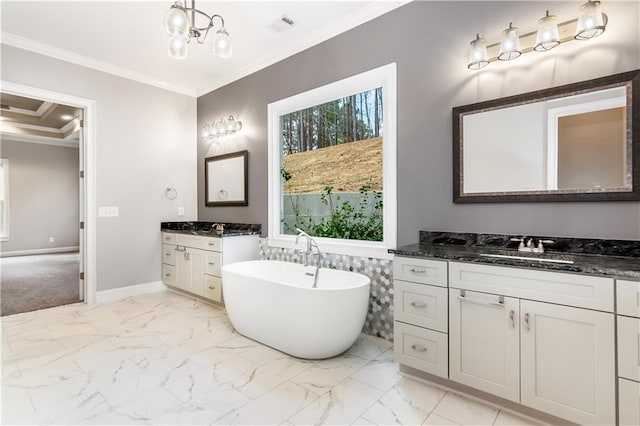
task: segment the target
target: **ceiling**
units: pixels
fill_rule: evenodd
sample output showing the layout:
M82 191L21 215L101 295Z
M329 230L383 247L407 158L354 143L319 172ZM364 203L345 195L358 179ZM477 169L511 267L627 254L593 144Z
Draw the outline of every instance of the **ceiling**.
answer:
M168 36L164 26L164 18L172 1L14 1L2 0L0 4L2 37L2 43L38 52L193 96L200 96L370 20L404 4L409 0L379 1L196 1L196 7L209 15L222 14L233 45L233 56L229 59L220 59L212 54L212 34L203 45L189 44L188 58L183 61L171 59L167 53ZM293 19L294 25L283 31L274 28L283 15Z
M81 114L82 110L70 106L3 93L0 93L0 133L3 139L77 147L78 145Z

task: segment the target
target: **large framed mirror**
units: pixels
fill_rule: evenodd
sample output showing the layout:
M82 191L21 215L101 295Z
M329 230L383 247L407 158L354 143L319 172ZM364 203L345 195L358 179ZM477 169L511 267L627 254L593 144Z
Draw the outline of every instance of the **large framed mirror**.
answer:
M499 202L578 201L625 201L640 200L640 69L596 79L459 107L453 108L453 202L458 203Z
M244 150L237 152L205 158L205 205L209 207L230 206L248 206L248 151Z

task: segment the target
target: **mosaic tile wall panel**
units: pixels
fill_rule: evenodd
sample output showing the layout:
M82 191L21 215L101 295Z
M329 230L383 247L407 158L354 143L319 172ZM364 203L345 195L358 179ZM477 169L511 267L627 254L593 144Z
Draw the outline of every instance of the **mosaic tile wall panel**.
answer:
M393 296L392 260L324 253L321 266L327 268L361 273L371 278L371 287L367 317L363 329L363 333L393 341L393 313L394 309ZM260 238L260 259L285 261L295 263L302 263L302 253L290 249L269 247L267 239Z

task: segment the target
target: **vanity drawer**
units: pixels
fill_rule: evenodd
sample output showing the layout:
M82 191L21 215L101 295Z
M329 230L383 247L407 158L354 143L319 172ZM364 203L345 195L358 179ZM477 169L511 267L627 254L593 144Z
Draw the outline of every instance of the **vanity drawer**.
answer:
M640 317L640 282L636 282L621 280L616 280L617 312L618 314L637 317Z
M222 285L221 278L207 275L205 275L204 282L204 288L203 297L221 303L222 301Z
M222 239L214 237L206 237L194 235L188 235L178 234L176 237L176 244L179 245L194 248L211 251L222 251Z
M442 287L411 283L399 280L394 280L395 319L407 323L447 333L448 316L447 289Z
M395 279L433 285L447 287L447 262L424 259L404 257L395 257L393 264L393 273Z
M456 262L449 262L449 286L455 288L547 302L610 312L614 312L614 286L613 279L601 277L526 269L462 263Z
M162 235L162 240L164 244L175 244L176 240L176 234L174 233L169 233L163 232Z
M162 260L163 264L174 265L175 265L175 248L177 248L173 245L163 244L162 256Z
M618 375L625 378L640 381L640 319L619 316L617 317L618 325L617 329L618 349Z
M221 276L221 252L206 252L205 256L204 273L210 275Z
M640 425L640 383L622 379L618 379L619 403L619 426L635 426Z
M401 364L444 378L448 378L448 351L447 334L418 327L395 321L394 326L394 350L397 361Z
M175 267L170 265L164 264L162 266L162 280L164 284L171 286L175 286L176 284L176 274Z

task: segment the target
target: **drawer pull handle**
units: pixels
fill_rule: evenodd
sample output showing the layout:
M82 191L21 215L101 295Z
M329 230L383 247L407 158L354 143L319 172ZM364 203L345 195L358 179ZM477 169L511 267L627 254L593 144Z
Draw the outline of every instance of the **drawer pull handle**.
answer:
M427 348L421 345L419 345L413 344L411 347L412 350L423 353L427 352Z
M513 310L511 310L509 314L510 320L511 320L511 324L512 328L515 328L515 311Z
M428 306L424 303L420 302L414 302L416 301L412 302L411 301L411 306L416 307L414 308L419 308L423 309L427 307Z
M164 277L169 277L172 275L168 273L164 275L166 276Z
M424 269L420 269L412 268L411 267L410 272L420 274L425 274L426 272L426 270Z
M209 242L208 245L210 246L214 246L217 244L213 242Z
M525 329L530 330L529 314L527 312L524 316Z
M215 262L208 262L209 265L215 265Z
M498 302L484 302L471 299L467 297L466 298L466 294L465 290L460 290L460 294L458 297L459 300L469 303L486 306L491 306L504 308L504 296L499 296Z
M165 256L171 256L171 253L165 253Z
M215 286L209 286L208 289L213 290L215 290Z

